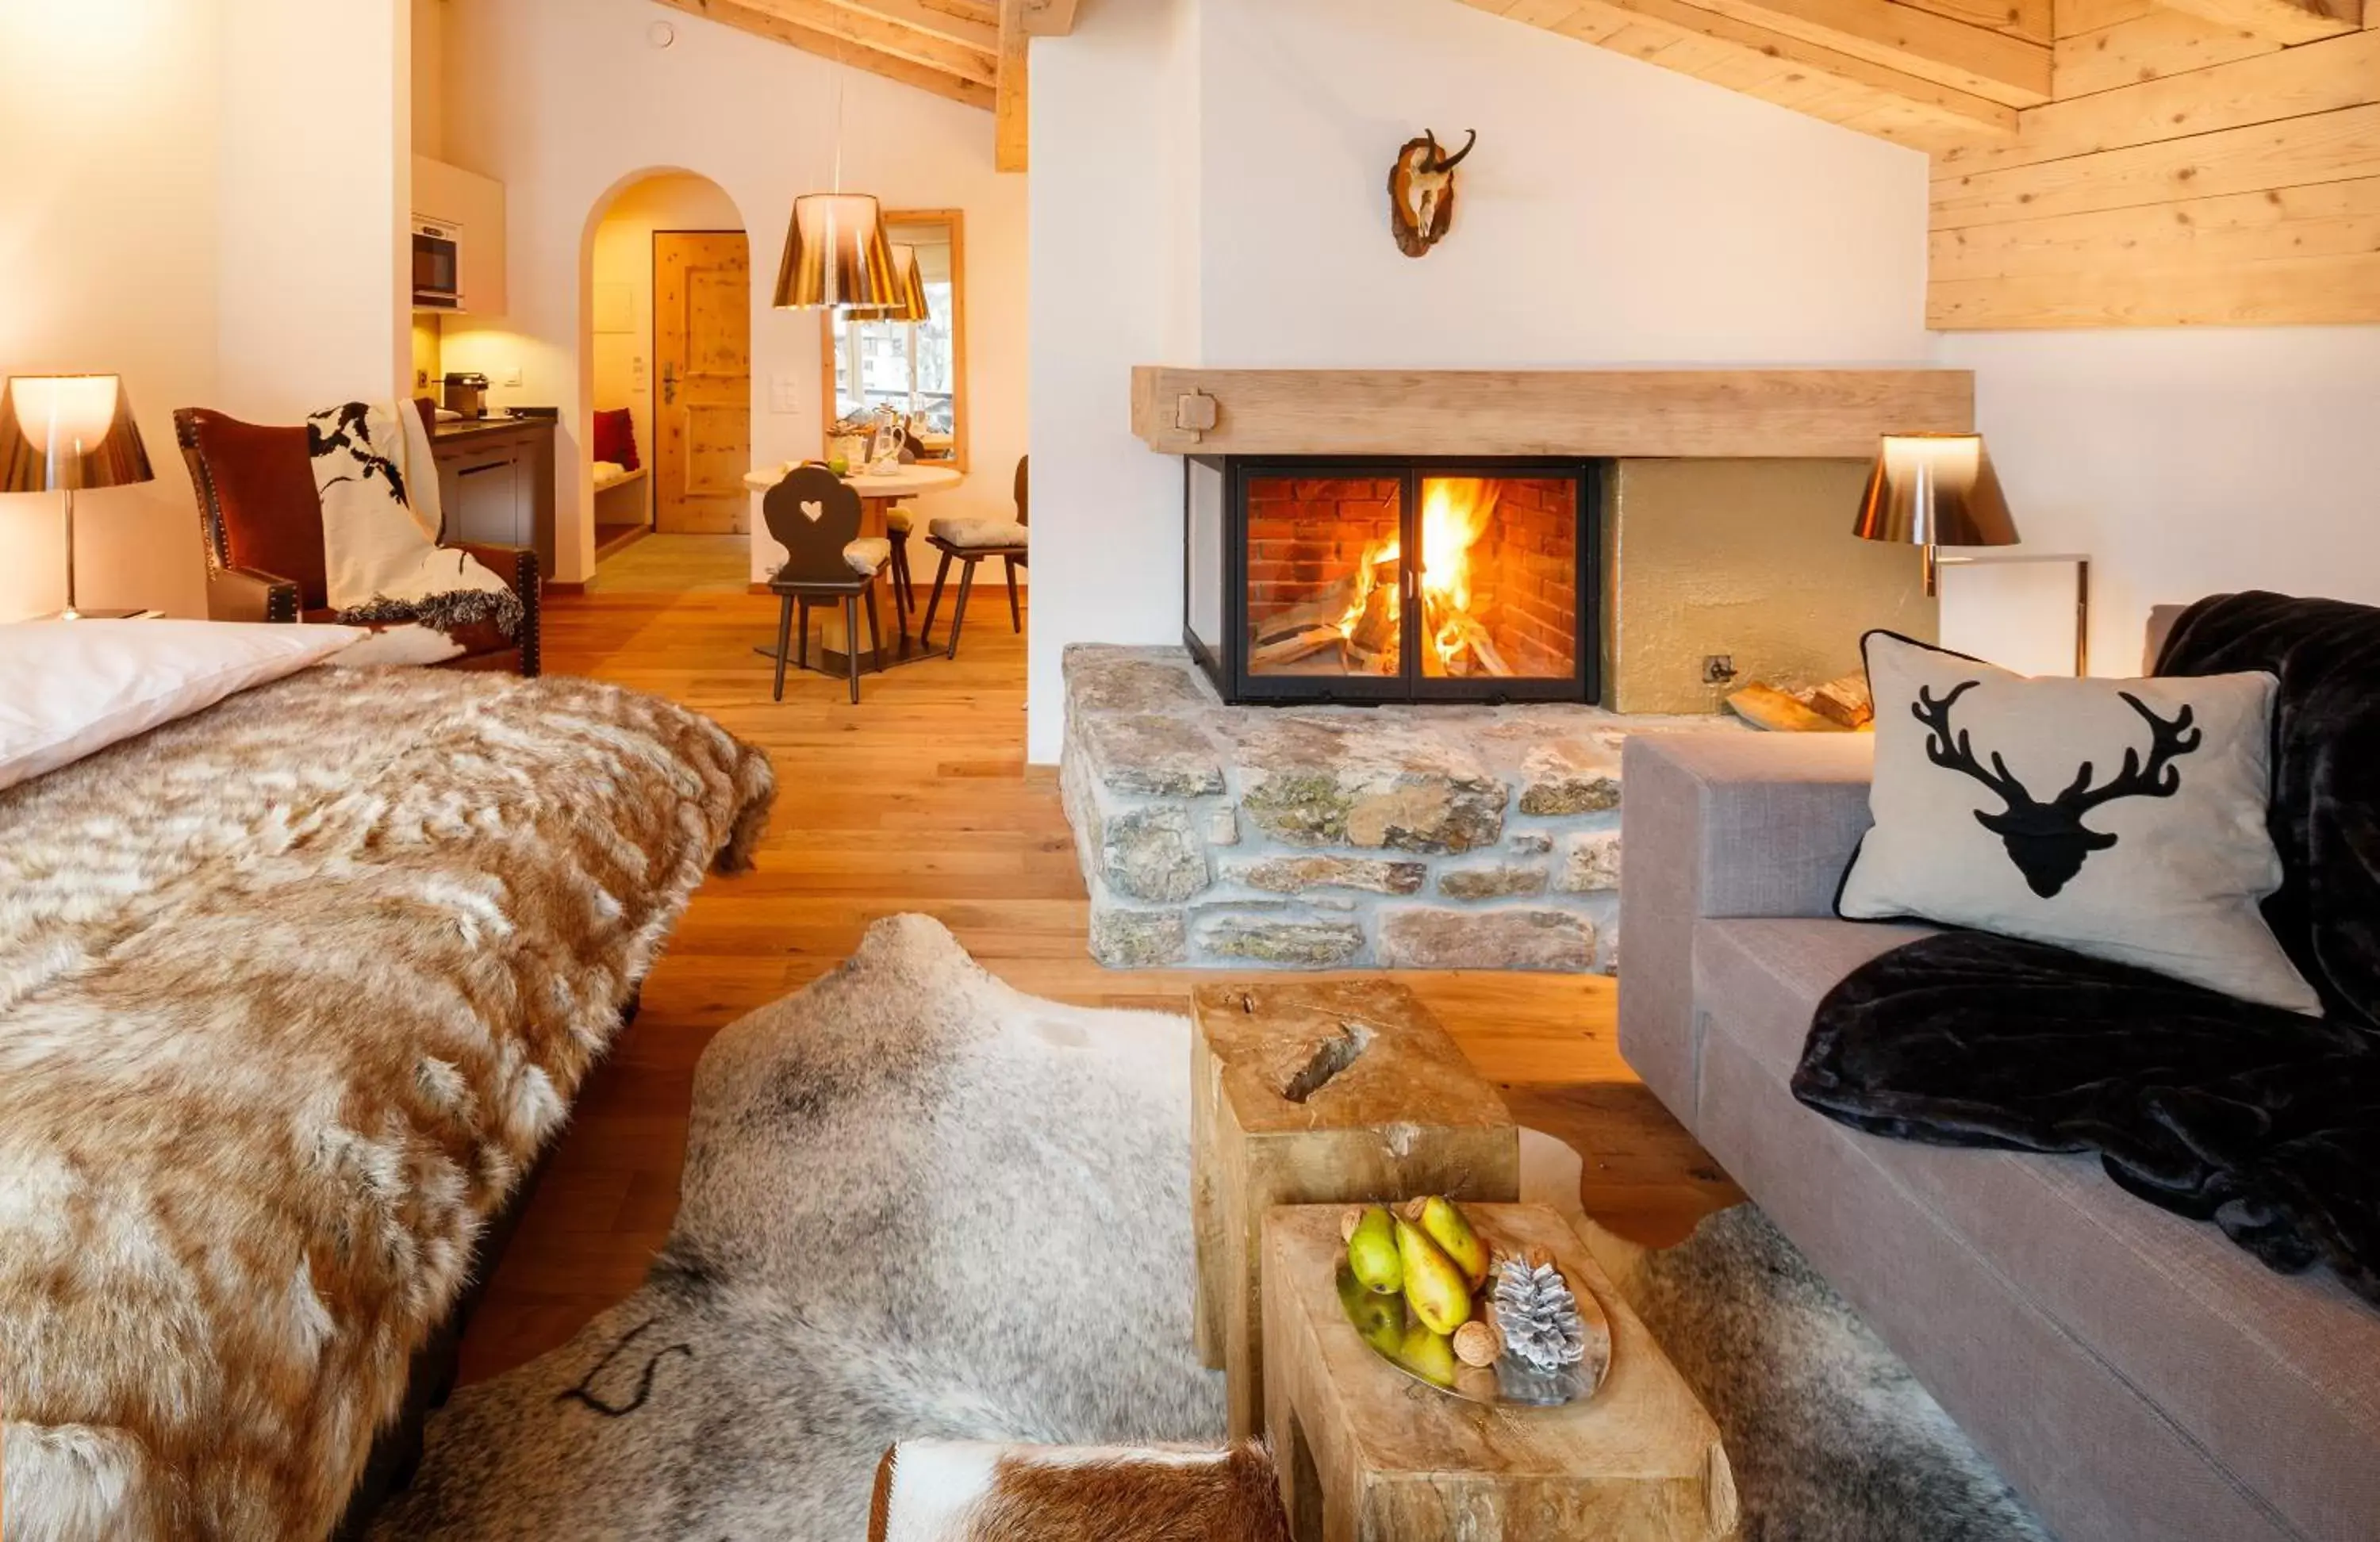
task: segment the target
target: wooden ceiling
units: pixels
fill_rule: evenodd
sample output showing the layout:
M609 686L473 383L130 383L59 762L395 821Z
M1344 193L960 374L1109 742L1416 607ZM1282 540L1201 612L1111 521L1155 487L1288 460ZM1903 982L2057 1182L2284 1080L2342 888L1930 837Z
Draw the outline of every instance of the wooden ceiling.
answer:
M1499 0L1460 2L1928 152L1933 159L1928 321L1937 330L2380 322L2380 0Z
M1024 171L1027 166L1027 42L1033 35L1062 35L1073 30L1079 0L655 0L660 3L996 114L996 154L1001 170Z

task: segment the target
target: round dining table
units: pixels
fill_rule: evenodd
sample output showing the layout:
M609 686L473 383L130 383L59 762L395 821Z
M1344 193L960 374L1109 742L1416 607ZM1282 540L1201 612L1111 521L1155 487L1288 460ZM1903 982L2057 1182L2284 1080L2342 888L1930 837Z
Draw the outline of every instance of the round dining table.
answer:
M889 537L887 518L892 508L910 499L952 491L964 483L966 474L953 467L926 463L904 463L880 475L858 469L839 479L858 494L862 507L860 537ZM862 650L861 669L876 670L942 653L911 638L905 625L900 626L897 641L888 638L882 650ZM840 614L827 606L820 616L821 667L832 674L845 668L843 656L855 639L845 638ZM755 469L744 479L748 489L765 494L795 467L792 462ZM775 658L774 645L759 649L765 656Z

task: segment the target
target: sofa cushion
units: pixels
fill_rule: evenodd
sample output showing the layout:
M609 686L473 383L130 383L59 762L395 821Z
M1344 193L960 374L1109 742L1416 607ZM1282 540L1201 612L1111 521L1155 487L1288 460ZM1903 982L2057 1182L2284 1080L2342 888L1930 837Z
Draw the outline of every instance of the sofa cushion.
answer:
M2041 1310L2309 1536L2349 1537L2380 1505L2380 1316L2325 1273L2275 1275L2215 1229L2166 1212L2119 1190L2092 1159L1952 1148L1852 1135L1859 1152L1914 1204L1973 1247ZM1695 932L1696 1000L1711 1011L1707 1030L1754 1060L1784 1100L1818 1001L1848 972L1920 932L1820 919L1704 920ZM1825 1120L1799 1105L1787 1119ZM1763 1184L1738 1172L1756 1195Z
M300 608L314 609L328 604L322 517L304 426L260 426L207 412L199 416L195 429L199 448L223 521L229 565L292 580L298 586Z
M1872 959L1934 931L1921 926L1866 924L1828 918L1765 917L1706 920L1696 922L1694 949L1696 1002L1725 1003L1730 1028L1762 1064L1782 1081L1789 1078L1799 1062L1818 1002L1845 977Z

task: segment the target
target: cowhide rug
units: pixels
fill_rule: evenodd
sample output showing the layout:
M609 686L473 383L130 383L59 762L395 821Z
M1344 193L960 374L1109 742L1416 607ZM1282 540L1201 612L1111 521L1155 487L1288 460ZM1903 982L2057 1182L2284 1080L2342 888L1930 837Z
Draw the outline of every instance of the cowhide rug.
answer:
M680 1215L645 1288L543 1359L459 1393L431 1426L421 1474L376 1522L374 1538L850 1539L865 1536L874 1468L887 1444L919 1437L1079 1444L1221 1440L1221 1383L1191 1353L1187 1021L1165 1014L1076 1009L1022 995L980 970L937 922L913 915L879 922L844 966L722 1031L700 1062ZM1605 1234L1597 1239L1726 1429L1745 1513L1744 1542L1946 1542L2042 1536L1906 1371L1748 1206L1713 1219L1683 1247L1640 1257ZM1576 1158L1538 1139L1532 1166L1575 1199Z

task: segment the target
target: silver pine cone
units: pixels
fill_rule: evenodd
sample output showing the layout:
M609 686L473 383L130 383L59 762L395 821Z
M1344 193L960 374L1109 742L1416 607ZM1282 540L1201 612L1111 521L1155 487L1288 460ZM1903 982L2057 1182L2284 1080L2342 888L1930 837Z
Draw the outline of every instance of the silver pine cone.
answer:
M1549 1264L1532 1267L1524 1259L1507 1259L1500 1268L1494 1291L1496 1320L1508 1354L1536 1369L1548 1372L1581 1362L1585 1358L1586 1332L1573 1296L1562 1274Z

